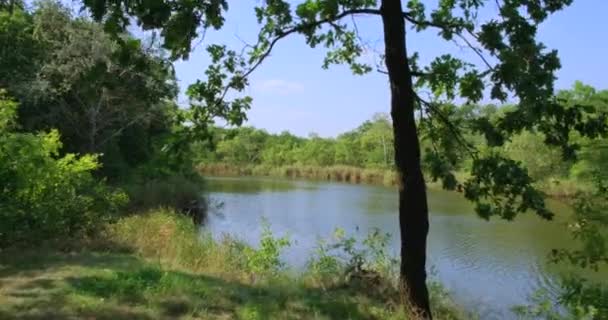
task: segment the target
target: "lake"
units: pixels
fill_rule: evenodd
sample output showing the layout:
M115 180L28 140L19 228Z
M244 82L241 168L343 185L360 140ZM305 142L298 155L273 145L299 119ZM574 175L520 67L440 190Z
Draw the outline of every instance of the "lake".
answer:
M494 219L487 221L478 218L474 213L472 205L459 193L433 189L429 189L428 193L431 216L431 228L428 247L428 267L435 270L433 277L437 279L448 289L456 303L479 315L481 319L507 319L515 317L510 310L513 305L526 303L528 297L541 287L553 291L555 277L560 270L556 266L545 263L551 249L565 247L572 241L565 228L569 209L563 204L552 200L548 205L556 214L554 221L547 222L531 214L523 214L511 222ZM351 235L365 236L373 227L392 234L391 249L395 255L399 252L398 205L398 195L396 189L388 187L247 177L243 178L208 178L208 193L213 202L220 202L224 205L211 210L208 222L204 228L217 236L227 233L252 244L257 244L261 231L261 220L266 218L276 236L288 235L293 243L283 258L294 268L301 268L305 264L320 237L328 238L338 226Z

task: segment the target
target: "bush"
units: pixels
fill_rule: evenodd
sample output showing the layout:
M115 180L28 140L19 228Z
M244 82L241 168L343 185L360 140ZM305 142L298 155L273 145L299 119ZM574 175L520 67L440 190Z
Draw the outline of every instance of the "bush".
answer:
M59 158L59 151L62 147L57 130L46 133L35 134L14 132L15 126L16 103L3 97L0 91L0 180L3 184L0 191L0 248L26 242L30 245L39 241L93 232L104 222L112 218L122 204L126 203L127 198L124 193L110 190L103 182L97 181L91 173L99 167L96 155L77 156L69 153Z
M284 265L280 258L281 250L290 244L287 238L275 238L266 226L258 247L258 250L228 236L218 241L214 240L210 234L204 234L201 238L200 230L185 217L176 214L173 209L153 209L143 214L123 218L106 229L108 239L114 241L118 248L126 247L145 257L157 260L168 266L181 269L186 269L192 272L205 272L230 278L237 278L248 281L257 277L276 276Z
M278 274L285 265L280 259L281 250L291 245L288 237L275 238L270 230L270 226L267 221L263 220L263 229L260 241L259 248L255 249L251 247L245 247L243 252L247 261L247 268L252 274L273 276Z
M354 280L367 282L372 281L383 286L396 281L397 277L396 271L398 267L398 261L392 256L388 250L390 235L386 233L382 233L376 228L370 231L364 239L360 242L352 236L347 237L343 229L337 228L334 233L332 242L321 238L318 242L315 254L308 262L308 270L313 279L320 283L326 283L335 284L344 281L352 282Z
M125 184L125 189L129 196L130 201L128 206L129 212L140 212L161 207L172 208L192 217L197 224L202 223L206 216L207 206L207 202L203 195L204 184L202 179L192 178L180 175L151 179L139 179Z

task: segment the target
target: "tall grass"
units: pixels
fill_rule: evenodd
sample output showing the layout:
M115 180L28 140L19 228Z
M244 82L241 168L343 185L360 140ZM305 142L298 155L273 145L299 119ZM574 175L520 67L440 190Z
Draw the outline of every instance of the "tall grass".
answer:
M199 234L199 228L183 215L177 215L173 209L157 209L146 213L127 217L108 227L104 236L120 248L127 247L143 257L157 261L166 267L187 270L193 272L203 272L231 278L244 278L245 276L241 267L240 252L245 245L227 237L221 241L214 241L210 235Z
M203 174L221 176L264 176L283 177L295 179L304 179L334 181L347 183L360 184L370 184L392 186L397 185L398 181L396 172L394 170L382 168L363 168L351 166L338 165L325 167L300 165L293 165L277 167L273 167L268 165L242 166L216 163L198 165L198 170Z
M330 313L342 313L356 315L354 319L417 319L410 314L404 313L398 292L392 280L394 275L381 271L395 261L385 255L386 240L375 233L366 239L371 251L356 251L352 245L353 238L341 237L338 242L329 244L310 259L309 268L303 273L296 274L285 271L277 257L281 249L289 245L288 239L275 239L267 228L258 247L254 248L227 236L218 241L207 235L201 235L191 222L167 209L160 209L148 213L124 218L107 229L106 236L121 247L127 246L140 256L159 264L163 269L178 270L190 273L203 274L251 286L260 286L260 290L269 290L282 297L286 302L287 313L301 314L302 310L291 309L300 305L306 308L318 308L317 299L321 299ZM430 287L437 319L461 319L463 313L453 304L441 286L434 282ZM347 248L340 254L326 249ZM311 309L306 312L311 318L318 318ZM363 264L352 267L354 262Z
M303 179L333 181L356 184L365 184L391 186L399 186L398 175L395 170L384 168L365 168L341 165L337 165L325 167L297 165L274 167L267 165L241 166L222 163L209 163L197 166L197 171L203 175L222 176L257 176L280 177L295 179ZM591 186L571 178L549 178L536 182L536 187L543 191L549 198L566 199L574 197L578 192L589 190ZM463 182L470 178L470 173L462 171L453 172L459 182ZM442 181L432 181L427 179L427 185L432 188L442 189Z
M141 212L161 207L174 208L179 211L192 217L195 223L199 224L203 222L206 217L208 203L203 195L204 187L204 182L202 178L192 178L178 175L155 179L139 181L137 180L122 184L122 188L127 192L129 199L129 204L126 212Z

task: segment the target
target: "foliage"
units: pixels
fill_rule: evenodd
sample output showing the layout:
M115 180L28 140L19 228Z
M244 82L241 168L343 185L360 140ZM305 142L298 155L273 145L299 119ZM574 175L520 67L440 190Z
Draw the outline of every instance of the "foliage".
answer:
M519 188L523 182L554 196L573 196L577 191L588 189L588 181L590 177L608 172L606 156L606 138L585 138L572 131L572 141L579 145L577 160L564 160L561 148L545 143L546 138L543 133L527 130L515 134L500 147L490 147L480 134L467 128L467 124L483 117L500 118L512 111L512 105L462 105L446 104L439 106L452 123L461 128L464 142L478 149L476 155L461 149L457 139L444 140L440 137L453 135L452 129L446 125L434 124L432 130L428 121L418 121L423 133L421 140L425 171L431 182L441 181L444 188L465 190L462 177L468 177L475 164L475 172L480 174L487 168L486 173L509 172L519 172L522 183L506 183L515 182L517 175L513 174L485 176L489 193L500 192L505 196L509 184ZM298 137L286 131L279 134L271 134L263 130L247 127L230 129L218 128L213 129L213 145L197 145L194 149L196 161L200 163L204 173L214 174L267 175L334 180L354 183L367 182L390 185L395 184L392 146L393 136L390 120L384 114L378 114L353 130L340 134L335 138L321 138L315 135L307 138ZM577 81L570 90L559 91L556 97L574 102L595 105L599 111L606 109L605 91L597 91ZM481 200L482 196L476 188L481 188L484 181L470 180L468 189L471 197L477 197ZM483 212L501 213L502 217L510 217L512 210L499 204L488 212L482 204L479 209ZM511 194L527 197L529 206L535 206L539 193L535 196L529 187L527 193L520 189ZM365 173L363 168L372 169L379 168L389 173L378 176ZM492 185L496 182L496 191Z
M577 244L576 249L554 249L551 254L551 261L555 263L566 263L576 267L560 278L560 289L556 298L545 296L541 292L532 298L531 305L518 307L518 312L522 315L532 319L608 319L608 289L605 283L591 280L587 278L588 274L579 271L586 269L597 272L604 266L608 265L608 206L608 190L601 174L595 175L595 192L579 192L573 202L574 214L568 226L570 232ZM555 305L556 299L559 305Z
M538 27L551 14L569 5L571 0L531 3L524 1L508 1L499 5L498 19L481 20L477 14L485 4L481 1L441 1L436 7L428 8L421 1L413 0L406 3L407 11L394 14L411 26L413 33L435 28L443 40L461 42L481 58L484 64L476 65L447 53L431 59L427 66L419 66L418 52L413 52L406 58L417 91L413 93L416 106L402 106L413 112L420 109L420 121L427 124L418 126L417 133L430 136L434 149L428 149L425 159L433 179L441 179L445 188L454 189L459 186L465 189L468 198L477 204L477 211L488 217L494 214L509 219L522 210L531 210L546 218L550 217L542 198L534 188L534 182L518 162L498 158L493 152L475 153L475 149L464 140L461 128L467 127L486 138L489 146L501 146L512 135L525 129L543 133L546 137L545 142L560 147L565 156L571 156L575 147L568 138L570 129L583 135L596 136L606 131L602 117L586 117L585 113L594 114L593 108L570 108L553 98L553 85L554 73L560 66L556 51L549 50L535 39ZM364 14L382 17L384 23L385 41L398 34L397 23L389 24L388 4L394 4L393 11L402 8L393 1L324 1L308 0L293 6L287 1L266 2L256 8L256 15L261 25L258 42L252 51L251 59L257 63L263 61L278 41L292 34L302 34L310 47L322 46L328 49L323 68L333 64L346 64L358 75L374 69L360 59L366 48L358 36L356 23L348 23L345 18L352 18ZM458 96L473 104L487 97L504 103L510 93L519 98L519 103L501 117L488 118L482 115L468 121L455 120L444 106ZM463 149L473 153L477 160L472 162L470 178L464 183L457 181L453 172L462 154L454 149ZM418 93L426 89L432 92L431 100L424 100ZM488 197L494 198L508 197L511 201L487 201ZM388 70L388 75L405 70ZM486 174L495 169L500 174ZM517 188L510 187L519 184Z
M553 262L567 262L579 268L597 271L608 265L608 190L605 180L598 174L596 178L596 188L594 193L580 193L576 198L574 204L574 215L572 223L569 225L571 234L580 246L573 250L553 250L552 255ZM595 311L594 319L608 319L608 288L605 283L592 281L577 272L571 272L562 279L562 292L559 299L573 312L581 308L589 308Z
M514 311L517 315L519 319L535 319L558 320L592 320L597 319L598 311L594 307L577 305L573 308L569 314L564 314L558 310L560 310L560 306L552 302L552 298L545 292L540 291L534 295L531 300L532 305L522 306L518 306L514 308Z
M514 160L522 163L528 171L529 176L536 181L542 181L549 177L567 176L567 170L570 164L562 159L561 152L558 148L548 145L544 143L544 138L542 134L534 134L528 131L525 131L512 137L510 141L505 144L503 148L505 154Z
M332 242L323 239L319 239L314 254L311 258L308 263L309 272L315 277L319 277L322 282L327 282L339 275L346 276L342 280L359 276L361 272L374 272L391 281L396 280L395 273L398 262L388 250L388 242L390 239L390 234L381 233L379 229L374 229L369 232L363 240L359 241L354 237L347 237L343 229L338 228L334 231Z
M281 250L291 245L288 237L275 238L272 233L269 225L267 221L262 221L262 232L259 245L259 248L255 249L250 247L245 247L243 253L247 261L247 269L254 274L263 275L275 275L284 267L284 263L280 259Z
M398 259L387 249L391 234L383 233L376 228L372 229L362 238L347 235L343 229L337 228L330 239L319 238L315 250L308 262L306 277L326 291L330 291L334 288L340 288L344 287L363 290L371 294L393 302L399 301L401 297L398 291ZM467 315L456 307L449 294L443 286L436 281L430 281L429 286L434 316L439 319L447 319L474 318L471 314ZM413 318L418 318L409 314Z
M28 244L51 239L93 232L104 222L110 220L127 200L125 193L113 191L104 184L93 177L92 171L98 168L99 164L95 155L87 155L79 157L73 154L57 157L61 146L59 133L55 130L45 133L34 134L14 132L15 116L17 104L3 96L0 100L0 157L0 180L4 183L0 192L0 218L3 222L0 227L0 247Z
M174 208L175 210L190 211L201 211L201 214L205 214L206 208L206 202L203 195L204 185L203 181L181 176L174 175L166 178L136 180L128 183L124 183L124 188L129 196L129 212L140 212L160 207Z
M0 41L10 49L0 65L0 86L4 86L20 103L19 122L23 130L30 131L57 129L61 132L63 147L59 152L98 153L104 166L99 169L105 176L113 179L125 175L127 171L151 160L167 142L168 136L173 134L180 122L176 105L171 100L177 95L177 87L171 63L166 58L153 39L147 44L125 33L116 39L106 34L100 25L80 16L74 16L68 8L61 4L51 1L36 2L33 12L18 10L12 14L0 13Z
M264 130L257 129L250 127L243 127L231 129L214 128L213 133L214 149L202 145L197 148L198 161L239 165L263 165L278 166L295 165L318 166L345 165L373 168L391 168L393 161L392 141L393 137L390 122L385 114L377 114L373 119L362 124L357 128L351 131L340 135L336 138L322 138L314 134L307 138L298 137L288 132L283 132L279 134L270 134Z
M125 31L132 21L146 29L162 28L161 36L164 40L163 46L171 52L173 58L188 58L191 48L191 44L199 34L198 26L211 27L217 29L223 25L224 19L221 14L228 8L227 0L216 0L194 3L186 1L149 3L137 3L119 0L114 1L92 0L84 0L84 5L90 8L93 17L99 21L104 21L105 30L115 34L119 34ZM129 19L134 16L134 21Z
M13 13L0 9L0 43L2 43L3 49L0 53L0 87L4 89L8 87L33 76L37 68L35 61L40 56L40 45L34 40L33 30L32 17L21 10L15 10Z
M65 156L70 153L95 154L81 159L94 159L95 165L89 170L97 177L107 178L113 185L124 185L130 197L129 211L141 210L161 205L188 212L198 219L204 218L205 204L201 196L202 182L198 173L193 170L190 130L186 124L191 116L188 111L179 109L174 101L177 94L177 86L172 64L154 38L146 40L136 39L127 32L111 35L105 32L102 25L75 14L66 5L52 1L36 2L31 12L19 8L11 13L0 11L0 39L3 47L13 51L1 50L0 83L20 102L18 126L26 133L59 129L62 144L57 147L55 156Z
M591 268L597 271L601 265L608 265L608 235L607 231L608 223L608 186L604 180L597 179L595 192L591 193L586 193L582 192L575 198L574 205L574 214L573 221L569 224L569 228L574 238L581 244L581 248L576 250L557 250L552 253L555 260L567 260L571 263L582 268Z

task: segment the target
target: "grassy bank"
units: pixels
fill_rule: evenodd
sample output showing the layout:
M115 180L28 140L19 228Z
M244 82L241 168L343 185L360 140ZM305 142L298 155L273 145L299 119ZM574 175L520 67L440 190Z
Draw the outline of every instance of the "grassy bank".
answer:
M90 241L74 242L34 249L10 249L0 252L0 319L54 319L77 318L112 319L408 319L397 303L398 297L385 290L381 291L378 284L342 280L337 273L333 275L335 281L321 281L312 272L294 276L270 262L273 255L266 242L257 250L231 239L215 241L208 237L201 238L189 219L166 210L159 210L145 215L125 218L105 229L104 236ZM445 295L437 286L432 286L433 302L437 319L458 319L458 314ZM279 240L267 239L272 244L280 244Z

